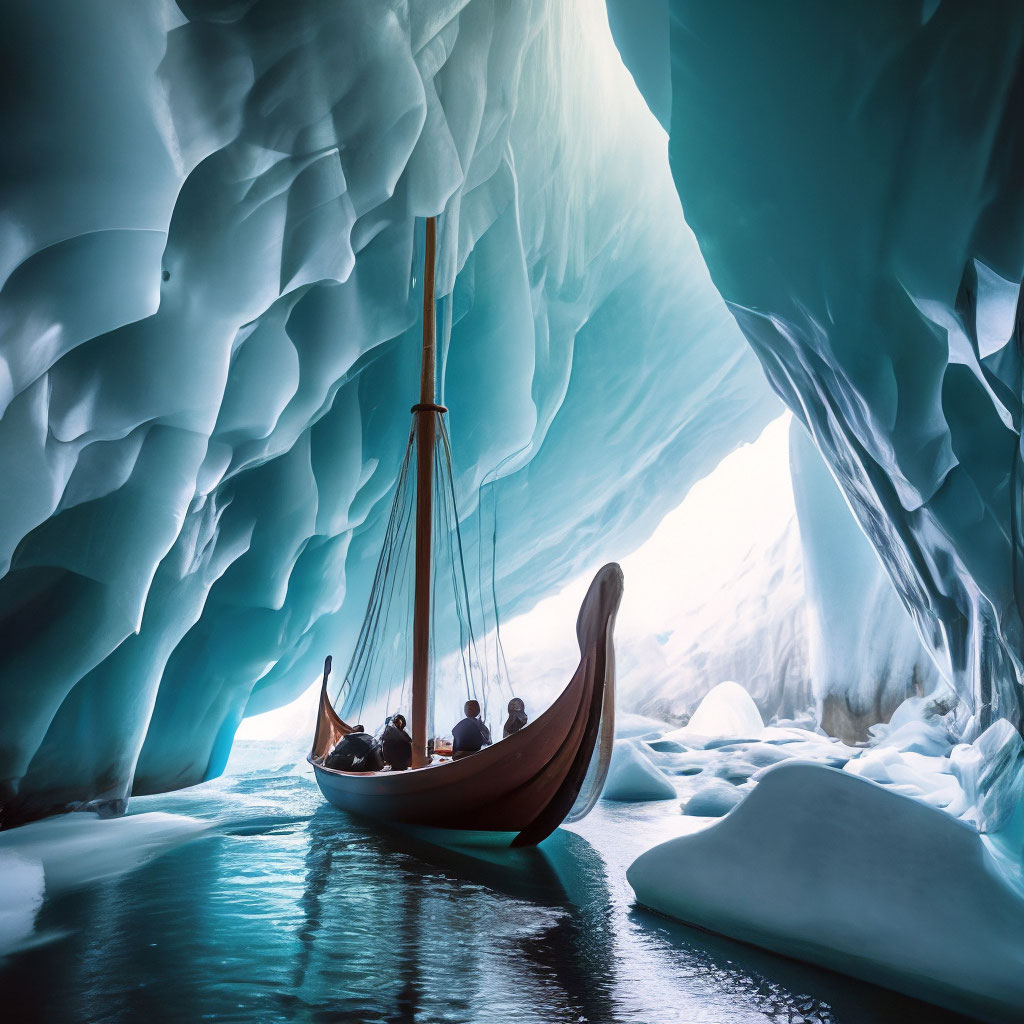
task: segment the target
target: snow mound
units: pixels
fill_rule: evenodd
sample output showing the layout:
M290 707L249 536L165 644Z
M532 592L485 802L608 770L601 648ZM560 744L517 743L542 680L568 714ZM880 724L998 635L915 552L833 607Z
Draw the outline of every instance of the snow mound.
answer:
M627 740L617 740L614 745L608 776L602 795L604 799L622 802L636 802L674 799L676 795L675 789L665 776L634 742Z
M962 814L963 819L974 823L981 832L991 833L1004 829L1015 815L1019 817L1024 798L1024 740L1008 721L1002 719L995 722L970 745L962 744L955 747L950 756L950 771L963 790L966 807Z
M753 700L743 687L732 681L725 681L717 685L704 697L687 725L663 736L660 742L673 741L694 745L709 737L718 740L745 740L754 741L760 737L764 730L764 724Z
M70 889L129 871L170 848L195 837L209 828L209 823L186 816L155 812L104 820L91 813L75 812L25 825L0 834L0 858L14 857L42 865L47 893Z
M42 903L44 890L44 874L42 865L38 861L11 853L0 852L0 958L17 949L32 935L36 915Z
M716 779L699 788L686 803L682 811L685 815L704 817L722 817L743 800L745 793L722 779Z
M1013 1018L1024 1003L1024 900L1001 873L977 831L945 814L845 772L807 762L788 762L767 771L749 797L727 817L706 830L659 845L634 861L626 875L640 903L666 915L782 954L819 964L962 1012Z

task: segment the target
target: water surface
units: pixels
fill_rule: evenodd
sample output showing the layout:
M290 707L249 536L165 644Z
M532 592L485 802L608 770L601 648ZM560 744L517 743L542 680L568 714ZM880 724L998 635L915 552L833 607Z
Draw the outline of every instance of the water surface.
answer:
M637 908L625 877L626 867L641 850L694 826L674 801L634 805L601 804L582 824L558 832L535 851L459 852L369 825L327 806L302 763L278 765L269 745L241 745L225 777L188 791L132 801L132 814L157 810L209 819L211 829L132 872L46 899L36 929L48 941L0 961L3 1020L68 1022L193 1021L428 1022L638 1022L805 1022L949 1021L962 1019L902 997L684 927Z

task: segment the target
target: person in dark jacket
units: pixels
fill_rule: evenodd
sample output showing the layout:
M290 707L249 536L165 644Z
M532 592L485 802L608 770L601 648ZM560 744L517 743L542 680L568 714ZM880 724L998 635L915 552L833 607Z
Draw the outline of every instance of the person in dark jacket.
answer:
M487 727L480 719L480 704L475 700L469 700L464 706L465 718L456 725L453 730L453 748L452 759L456 760L468 755L479 751L483 746L491 745L492 741Z
M402 714L396 714L386 727L382 736L381 744L384 762L391 766L392 770L399 771L406 770L411 766L412 756L412 739L406 730L406 720Z
M352 772L372 772L382 770L384 765L379 746L372 735L367 734L362 725L355 725L351 731L342 738L325 760L325 767L336 770Z
M528 717L525 711L525 705L522 699L518 698L512 698L509 702L507 707L509 715L503 729L503 738L506 738L521 730L528 723Z

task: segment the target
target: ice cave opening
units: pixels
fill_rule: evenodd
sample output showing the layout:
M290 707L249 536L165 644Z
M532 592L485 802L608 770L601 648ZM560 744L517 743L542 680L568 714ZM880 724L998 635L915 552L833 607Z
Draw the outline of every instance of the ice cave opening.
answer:
M438 400L448 409L461 540L480 568L465 584L475 600L495 598L511 674L533 715L551 703L577 664L571 624L595 569L616 559L627 581L615 637L619 713L599 822L632 837L609 856L643 908L962 1012L1009 1020L1024 1002L1024 530L1021 431L1024 388L1024 8L1018 3L704 4L686 0L386 0L373 4L332 0L160 0L116 8L94 0L57 0L3 10L0 205L0 858L0 951L28 948L57 894L146 868L151 856L210 836L188 794L224 793L256 743L277 751L281 794L302 774L325 654L353 649L371 590L406 445L421 351L426 219L437 217Z

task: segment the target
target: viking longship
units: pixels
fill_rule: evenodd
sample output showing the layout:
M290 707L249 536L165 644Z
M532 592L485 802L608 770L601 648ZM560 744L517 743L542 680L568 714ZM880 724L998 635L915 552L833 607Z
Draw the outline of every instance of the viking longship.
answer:
M427 732L436 664L431 602L438 578L433 552L438 541L456 554L455 581L466 580L460 541L453 549L450 537L459 534L445 408L436 401L436 347L435 284L436 220L426 221L424 249L422 360L419 403L413 406L409 440L360 636L337 699L352 696L353 684L370 676L381 641L380 625L395 597L396 577L403 562L403 523L414 534L410 663L384 684L404 689L406 677L411 677L412 768L402 771L353 772L328 768L324 762L337 743L353 729L338 713L328 691L332 658L326 658L313 746L308 758L325 799L345 811L398 826L443 830L455 841L531 846L540 842L564 822L582 819L599 799L610 760L614 723L614 657L612 633L624 581L618 564L607 564L595 575L575 623L581 658L573 676L548 709L519 731L459 760L449 759L434 749ZM469 607L466 593L460 607Z

